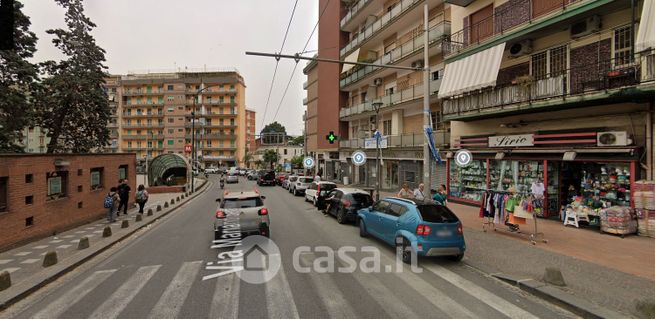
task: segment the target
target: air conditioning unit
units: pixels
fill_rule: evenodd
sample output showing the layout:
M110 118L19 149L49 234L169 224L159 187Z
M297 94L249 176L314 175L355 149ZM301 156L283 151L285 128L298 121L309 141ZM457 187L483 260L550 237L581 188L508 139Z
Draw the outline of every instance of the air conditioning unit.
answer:
M582 21L575 23L570 26L570 35L573 39L582 37L591 34L600 30L601 26L601 19L599 15L594 15Z
M533 49L532 40L527 39L519 42L515 43L510 47L509 52L510 57L514 57L514 58L526 55L532 53Z
M377 86L381 85L382 83L382 78L375 78L374 81L374 85Z
M422 60L419 60L412 62L411 65L412 68L423 68L424 66L424 61Z
M632 140L628 136L627 132L623 131L614 131L610 132L599 132L597 135L597 146L626 146L631 144Z

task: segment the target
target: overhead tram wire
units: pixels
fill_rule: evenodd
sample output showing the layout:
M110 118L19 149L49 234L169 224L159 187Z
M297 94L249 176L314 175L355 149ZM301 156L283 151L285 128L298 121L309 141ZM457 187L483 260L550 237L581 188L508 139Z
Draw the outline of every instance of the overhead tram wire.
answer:
M289 80L283 93L283 95L278 106L274 115L273 121L275 121L277 115L286 95L296 71L298 64L299 59L298 61L297 59L296 62L290 76ZM316 30L319 24L320 20L322 16L325 12L331 0L327 0L326 4L321 12L318 19L303 48L302 52L308 52L306 50L312 37Z
M263 116L262 117L262 122L261 127L263 129L268 106L269 105L271 96L275 81L276 75L278 69L279 63L279 59L276 59L276 63L268 95ZM280 50L279 52L282 52L286 42L290 28L297 6L299 0L296 0L293 7L292 13L287 26Z

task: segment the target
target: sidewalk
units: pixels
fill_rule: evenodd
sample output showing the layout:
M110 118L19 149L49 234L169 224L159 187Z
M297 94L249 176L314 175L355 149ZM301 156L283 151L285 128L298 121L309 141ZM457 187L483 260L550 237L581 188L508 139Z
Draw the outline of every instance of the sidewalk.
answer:
M59 234L46 238L0 253L0 273L6 271L10 273L12 287L0 292L0 310L10 302L15 302L16 297L29 292L33 288L48 282L73 268L139 229L162 217L201 193L205 180L199 181L195 194L187 196L183 193L173 193L151 194L144 210L141 221L137 223L138 207L133 207L128 210L128 215L119 214L116 222L110 224L105 217ZM56 251L58 261L56 265L47 268L43 267L44 256L50 251ZM78 250L78 244L81 237L88 237L90 246L86 249ZM111 227L112 235L106 238L102 238L103 230L107 225ZM121 224L126 219L130 225L126 228L121 228ZM153 216L146 216L149 209L153 210ZM162 207L161 211L157 211L158 206ZM173 205L170 200L176 201ZM164 207L167 202L169 207Z
M570 227L564 227L560 221L537 219L538 232L543 232L548 243L538 241L536 245L531 245L529 235L533 232L534 224L521 225L522 234L499 231L482 231L482 220L479 216L479 207L450 203L449 207L460 219L465 227L467 250L464 262L489 274L502 273L522 278L542 279L546 267L556 267L561 270L567 285L564 290L609 309L635 315L637 302L643 300L655 301L655 239L633 235L622 238L607 234L601 234L598 230ZM381 197L397 196L395 193L381 192ZM502 225L496 225L497 229L507 229Z

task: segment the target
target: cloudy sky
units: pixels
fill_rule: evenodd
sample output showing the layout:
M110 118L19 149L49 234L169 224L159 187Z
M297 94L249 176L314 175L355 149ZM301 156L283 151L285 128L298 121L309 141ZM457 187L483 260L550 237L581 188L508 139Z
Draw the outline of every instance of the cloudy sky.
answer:
M106 50L107 65L111 74L124 74L130 71L165 70L177 68L228 67L238 68L247 85L246 106L257 111L257 133L262 127L262 121L275 65L274 58L246 56L244 51L279 52L295 0L186 0L182 1L164 0L84 0L86 13L98 27L92 32L99 45ZM63 19L64 11L52 0L21 0L25 7L23 12L31 18L32 28L39 38L35 61L59 59L63 56L52 44L52 37L45 33L46 29L66 26ZM302 115L304 110L302 99L307 95L301 85L307 78L301 73L306 61L301 61L275 120L282 123L290 134L301 134L303 128ZM318 0L299 0L284 49L284 53L296 53L302 50L318 18ZM295 64L294 60L280 60L273 91L264 120L264 124L271 123ZM317 49L317 30L306 50Z

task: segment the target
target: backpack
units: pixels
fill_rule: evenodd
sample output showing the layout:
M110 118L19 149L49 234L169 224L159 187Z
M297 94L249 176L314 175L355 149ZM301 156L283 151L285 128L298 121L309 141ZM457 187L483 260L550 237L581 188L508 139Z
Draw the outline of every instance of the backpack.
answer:
M112 196L108 194L104 199L104 208L111 208L113 205L113 196Z
M145 202L147 199L147 197L144 191L138 191L136 195L136 201L139 202Z

